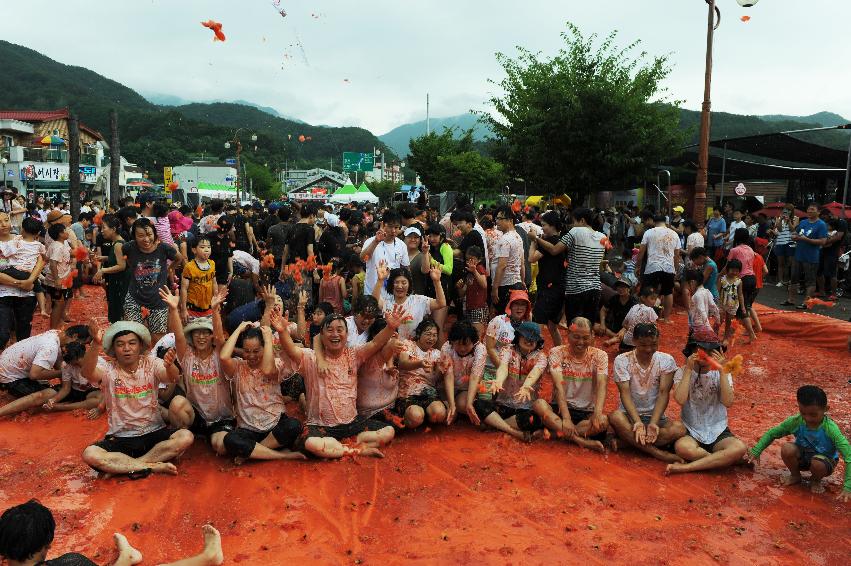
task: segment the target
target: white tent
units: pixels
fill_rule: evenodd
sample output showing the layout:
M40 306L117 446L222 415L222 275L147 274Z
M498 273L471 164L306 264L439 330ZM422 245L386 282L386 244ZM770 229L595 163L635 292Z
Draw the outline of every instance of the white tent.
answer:
M337 190L330 198L330 202L337 204L346 204L351 202L357 200L357 189L353 184L349 183Z
M353 199L356 202L366 202L376 204L379 202L379 198L371 192L365 183L362 183L358 188L356 193Z

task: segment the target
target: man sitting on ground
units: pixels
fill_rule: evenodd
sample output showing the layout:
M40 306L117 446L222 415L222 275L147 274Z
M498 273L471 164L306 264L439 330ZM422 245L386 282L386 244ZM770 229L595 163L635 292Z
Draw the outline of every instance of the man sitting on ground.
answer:
M163 359L145 355L143 351L151 345L151 336L147 328L136 322L120 321L113 324L105 331L95 328L91 329L95 344L87 352L83 360L81 373L92 385L100 388L105 399L109 428L104 439L87 447L82 454L83 460L96 470L110 474L126 474L133 479L147 476L152 472L177 475L177 468L168 462L183 453L193 442L193 434L185 428L172 432L167 427L159 408L157 390L160 383L175 383L180 373L175 365L176 351L170 348ZM100 345L112 359L105 370L97 366Z

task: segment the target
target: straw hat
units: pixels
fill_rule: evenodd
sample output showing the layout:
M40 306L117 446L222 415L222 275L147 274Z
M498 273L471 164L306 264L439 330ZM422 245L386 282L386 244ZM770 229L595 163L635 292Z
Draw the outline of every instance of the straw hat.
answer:
M122 320L112 324L104 333L103 342L103 348L105 352L109 352L112 348L112 344L114 339L117 334L128 331L134 334L143 342L146 347L150 346L151 342L151 336L149 330L141 324L136 322Z

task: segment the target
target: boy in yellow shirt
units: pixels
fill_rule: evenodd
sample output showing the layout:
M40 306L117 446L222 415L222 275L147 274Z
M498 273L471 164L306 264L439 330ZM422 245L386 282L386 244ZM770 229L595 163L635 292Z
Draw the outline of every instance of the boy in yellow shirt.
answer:
M212 312L211 303L212 297L218 293L218 286L216 280L215 262L210 259L212 248L210 238L202 235L197 240L193 248L194 258L185 264L182 275L180 294L181 315L185 324L189 319L201 317L211 316Z

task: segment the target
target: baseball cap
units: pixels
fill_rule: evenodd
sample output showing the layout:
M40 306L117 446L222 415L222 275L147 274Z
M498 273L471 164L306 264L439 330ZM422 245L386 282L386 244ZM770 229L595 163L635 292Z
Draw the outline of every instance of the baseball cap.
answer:
M515 329L515 333L529 340L536 342L541 341L541 334L540 327L537 323L529 321L524 321Z
M682 213L683 211L684 213L684 207L680 206L675 206L674 208L673 206L673 211Z
M411 227L406 228L403 233L404 237L406 237L410 235L415 235L419 237L423 237L422 236L419 230L419 229L413 226L409 226Z

